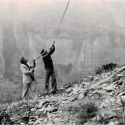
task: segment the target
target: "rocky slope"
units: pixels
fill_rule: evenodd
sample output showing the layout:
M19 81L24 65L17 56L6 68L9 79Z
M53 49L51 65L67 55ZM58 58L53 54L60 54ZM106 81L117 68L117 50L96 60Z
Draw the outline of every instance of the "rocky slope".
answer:
M55 95L45 95L40 97L36 100L25 101L25 102L21 101L13 103L10 105L6 106L6 108L1 110L0 119L1 125L77 125L81 124L90 125L104 125L102 124L111 125L116 125L125 124L124 118L125 112L124 114L125 94L125 90L124 92L125 86L125 66L122 66L112 71L106 72L99 75L95 75L84 78L83 81L70 83L65 85L64 88L58 90L58 93ZM90 119L83 121L86 112L81 112L83 109L85 104L87 104L88 103L94 103L98 109L95 116L94 116ZM82 117L78 117L80 114ZM83 113L82 115L79 113Z

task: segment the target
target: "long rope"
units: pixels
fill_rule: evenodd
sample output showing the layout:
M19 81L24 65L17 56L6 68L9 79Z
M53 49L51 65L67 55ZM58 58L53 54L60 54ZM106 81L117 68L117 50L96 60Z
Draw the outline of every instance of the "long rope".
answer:
M64 18L69 6L70 2L70 0L68 0L68 2L66 6L62 16L59 24L57 30L57 34L56 32L55 38L58 38L60 31L61 26L63 22ZM55 54L55 60L56 58L56 52Z
M34 59L35 60L39 59L42 55L40 54L39 56ZM55 44L55 41L53 41L53 44L51 46ZM48 51L52 48L50 47L50 48L46 50Z
M61 24L62 24L66 13L70 3L70 0L69 0L67 4L63 14L60 21L59 25L57 30L56 37L59 35Z
M63 14L60 21L59 25L57 29L56 37L58 37L60 30L61 24L62 24L66 13L69 6L70 0L69 0L67 4ZM35 58L35 60L39 59L41 56L40 54L39 56Z

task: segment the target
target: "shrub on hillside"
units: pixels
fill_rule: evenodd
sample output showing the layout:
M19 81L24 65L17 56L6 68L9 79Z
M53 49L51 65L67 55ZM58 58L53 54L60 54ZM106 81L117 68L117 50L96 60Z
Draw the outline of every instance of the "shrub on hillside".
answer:
M80 107L81 108L80 111L80 115L79 113L78 118L80 122L80 124L84 124L85 123L94 117L95 117L98 111L98 107L94 104L96 103L90 102L89 102L85 104Z
M110 64L101 65L103 66L99 67L95 70L95 74L100 74L107 71L111 71L115 69L118 65L119 64L113 63L108 63Z

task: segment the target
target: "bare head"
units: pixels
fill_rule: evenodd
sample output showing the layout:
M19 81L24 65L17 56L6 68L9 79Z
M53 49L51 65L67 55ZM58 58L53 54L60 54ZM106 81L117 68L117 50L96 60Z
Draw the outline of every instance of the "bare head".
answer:
M20 63L23 64L27 64L27 59L26 59L23 57L20 58Z
M48 50L42 49L40 53L40 54L44 54L48 52L46 51Z

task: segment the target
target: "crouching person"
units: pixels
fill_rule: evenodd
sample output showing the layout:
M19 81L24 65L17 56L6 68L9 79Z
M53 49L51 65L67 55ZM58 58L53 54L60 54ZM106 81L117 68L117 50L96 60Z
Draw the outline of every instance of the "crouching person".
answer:
M29 66L27 62L28 62L27 59L26 60L23 56L20 60L21 66L20 64L21 73L22 71L23 85L22 100L26 100L30 98L30 91L32 95L32 91L31 88L32 90L31 86L32 88L32 84L35 80L34 75L34 69L36 65L35 61L34 60L34 65L33 66Z

